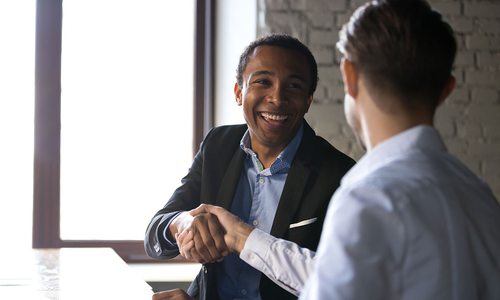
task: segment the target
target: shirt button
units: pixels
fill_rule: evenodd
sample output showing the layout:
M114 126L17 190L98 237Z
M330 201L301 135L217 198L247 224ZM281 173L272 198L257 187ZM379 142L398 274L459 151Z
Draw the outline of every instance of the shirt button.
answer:
M242 289L241 292L242 295L246 295L247 293L246 289Z
M258 220L253 220L252 224L255 226L257 226L259 224Z

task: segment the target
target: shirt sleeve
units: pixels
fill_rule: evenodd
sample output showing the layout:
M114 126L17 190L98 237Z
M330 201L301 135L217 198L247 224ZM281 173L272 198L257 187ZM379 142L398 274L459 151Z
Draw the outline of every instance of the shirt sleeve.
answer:
M240 258L247 263L264 274L274 282L289 292L298 296L311 272L314 260L315 252L308 249L299 247L296 243L289 241L277 238L258 229L254 229L248 237L244 247L240 254Z
M309 279L300 295L300 299L381 299L400 299L401 283L400 272L406 244L404 237L405 226L396 208L385 191L369 186L364 186L358 189L336 193L330 203L317 252L315 265Z

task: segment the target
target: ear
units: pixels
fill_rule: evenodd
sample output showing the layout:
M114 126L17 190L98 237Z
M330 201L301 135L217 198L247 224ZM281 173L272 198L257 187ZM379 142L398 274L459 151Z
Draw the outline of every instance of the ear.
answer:
M306 107L306 111L305 112L307 113L311 104L312 104L313 100L313 96L311 95L309 95L307 99Z
M234 86L234 93L236 102L240 107L242 104L242 91L240 85L236 82Z
M357 97L358 89L358 73L356 69L354 64L350 61L344 58L343 58L341 62L340 69L341 69L342 77L344 85L344 92L353 98Z
M446 83L441 93L438 103L438 105L442 104L445 100L451 93L454 89L456 85L456 80L454 76L450 76L450 77Z

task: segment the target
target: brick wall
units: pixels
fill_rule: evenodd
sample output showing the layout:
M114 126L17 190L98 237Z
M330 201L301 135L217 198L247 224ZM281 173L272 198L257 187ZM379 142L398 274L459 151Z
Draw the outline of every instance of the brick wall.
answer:
M437 113L436 126L443 136L450 152L456 155L477 174L484 178L491 186L496 196L500 201L500 0L430 0L431 5L443 14L455 30L459 48L454 73L457 80L457 88ZM340 72L338 67L339 57L335 49L339 29L348 19L354 9L366 1L356 0L258 0L258 13L257 32L259 36L271 32L282 32L290 34L298 38L310 47L318 62L320 79L315 97L315 101L306 117L316 131L338 148L357 159L362 155L343 116L343 89Z

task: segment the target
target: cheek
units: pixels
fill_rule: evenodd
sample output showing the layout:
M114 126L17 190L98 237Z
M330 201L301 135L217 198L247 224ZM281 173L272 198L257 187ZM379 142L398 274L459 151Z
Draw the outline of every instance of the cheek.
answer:
M246 98L244 98L242 102L242 108L244 117L248 124L249 123L253 123L253 118L254 120L253 114L253 110L254 106L252 101L251 101Z

